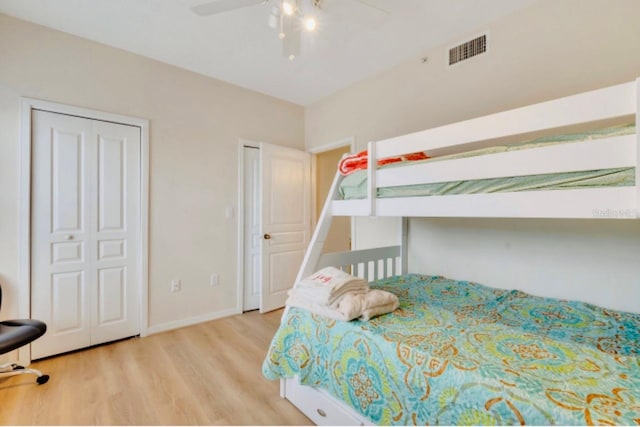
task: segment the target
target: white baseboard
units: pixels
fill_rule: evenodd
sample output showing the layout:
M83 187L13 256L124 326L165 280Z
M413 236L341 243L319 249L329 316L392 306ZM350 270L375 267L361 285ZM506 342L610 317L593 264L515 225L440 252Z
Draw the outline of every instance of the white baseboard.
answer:
M237 314L241 314L241 311L237 310L237 307L232 309L229 309L205 314L199 316L163 323L158 325L150 326L147 331L147 335L158 333L193 325Z

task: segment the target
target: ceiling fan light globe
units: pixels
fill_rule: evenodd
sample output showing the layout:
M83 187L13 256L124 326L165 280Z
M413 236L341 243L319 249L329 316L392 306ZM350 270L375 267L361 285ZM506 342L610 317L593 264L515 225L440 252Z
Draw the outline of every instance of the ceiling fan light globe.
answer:
M317 22L315 18L313 17L306 17L304 20L304 27L307 31L312 32L316 30L317 26Z
M290 16L293 15L294 9L294 8L293 4L289 1L283 1L282 4L282 12L286 15Z

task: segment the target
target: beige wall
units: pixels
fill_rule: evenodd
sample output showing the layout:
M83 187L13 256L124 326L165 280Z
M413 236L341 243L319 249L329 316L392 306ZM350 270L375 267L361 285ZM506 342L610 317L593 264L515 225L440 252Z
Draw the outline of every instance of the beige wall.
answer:
M636 0L539 0L536 4L487 26L482 27L445 45L424 53L428 60L424 65L418 56L383 73L356 84L306 108L305 139L307 147L312 148L355 134L358 149L365 149L367 141L383 139L549 99L630 80L640 76L640 50L636 47L640 36L640 3ZM453 44L467 40L485 30L489 30L489 47L487 53L452 67L446 67L446 50Z
M416 58L311 105L305 111L306 146L312 148L353 134L361 150L369 140L382 139L570 94L632 80L640 76L640 24L640 0L541 0L530 7L468 34L470 38L489 30L489 52L452 68L445 65L446 50L455 43L465 41L466 36L424 54L429 60L424 64ZM558 221L444 220L419 219L411 222L410 265L414 271L443 274L458 278L483 281L500 286L515 286L557 295L581 295L574 288L584 287L603 288L615 283L620 293L608 292L629 308L635 303L621 295L633 294L640 301L640 267L628 258L629 253L640 254L640 224L601 221L569 222ZM385 219L357 220L356 231L356 246L365 247L383 244L399 221ZM538 256L541 246L536 238L544 234L549 251L556 256ZM541 276L551 284L544 292L540 291ZM572 255L577 241L585 249ZM449 242L445 237L450 235L457 236ZM520 254L518 260L514 259L513 251Z
M20 97L25 96L115 113L150 119L150 326L159 328L176 321L210 315L236 308L236 219L225 220L225 207L236 207L237 157L238 137L303 149L304 112L302 107L100 44L22 21L0 14L0 278L5 294L2 318L16 315L18 279L18 166ZM170 281L174 278L182 279L182 293L170 293ZM210 273L220 273L220 287L209 287Z

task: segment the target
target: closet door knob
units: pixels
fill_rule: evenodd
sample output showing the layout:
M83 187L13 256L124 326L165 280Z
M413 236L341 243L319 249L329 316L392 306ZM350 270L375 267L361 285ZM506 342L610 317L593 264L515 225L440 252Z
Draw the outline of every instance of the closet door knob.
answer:
M66 235L65 238L67 240L73 240L74 236L72 235Z
M263 237L266 241L267 240L271 239L271 235L267 233L265 233Z

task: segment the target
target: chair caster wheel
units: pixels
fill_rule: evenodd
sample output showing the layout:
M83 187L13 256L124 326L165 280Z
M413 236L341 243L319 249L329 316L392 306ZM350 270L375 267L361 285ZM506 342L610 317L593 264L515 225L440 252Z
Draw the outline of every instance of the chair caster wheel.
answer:
M47 383L50 377L48 376L50 375L42 375L42 376L36 378L37 383L41 385Z

